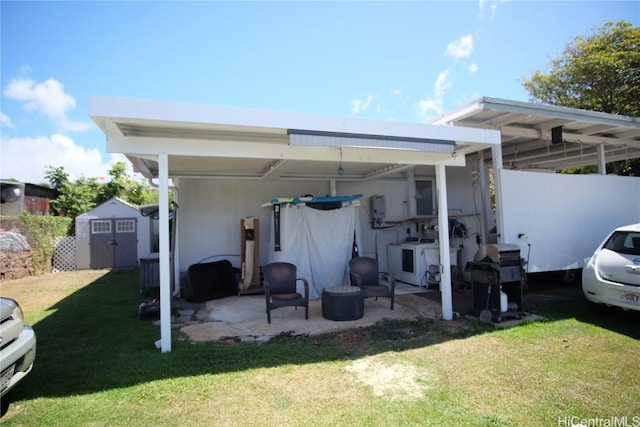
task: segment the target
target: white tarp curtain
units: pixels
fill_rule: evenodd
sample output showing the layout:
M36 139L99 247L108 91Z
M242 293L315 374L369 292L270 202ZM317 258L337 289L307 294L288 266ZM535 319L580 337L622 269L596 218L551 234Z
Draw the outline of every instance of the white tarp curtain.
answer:
M348 284L348 263L351 257L357 218L357 211L355 206L351 205L332 210L319 210L303 205L282 205L280 212L280 237L281 251L274 251L275 235L272 222L271 239L269 253L269 262L289 262L297 266L297 276L306 278L309 282L309 298L318 298L322 296L322 291L325 287L342 285ZM298 281L298 291L303 292L302 282Z

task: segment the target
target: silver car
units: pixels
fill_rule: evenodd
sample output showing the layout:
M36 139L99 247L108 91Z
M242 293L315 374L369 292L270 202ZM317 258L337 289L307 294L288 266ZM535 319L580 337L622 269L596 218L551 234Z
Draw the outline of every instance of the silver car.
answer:
M24 323L24 315L18 303L13 299L2 297L0 301L0 395L3 415L8 407L8 399L3 397L32 370L36 354L36 337L32 328Z
M615 229L596 250L583 268L582 287L585 296L591 303L603 304L620 307L626 310L640 310L640 224L634 224Z

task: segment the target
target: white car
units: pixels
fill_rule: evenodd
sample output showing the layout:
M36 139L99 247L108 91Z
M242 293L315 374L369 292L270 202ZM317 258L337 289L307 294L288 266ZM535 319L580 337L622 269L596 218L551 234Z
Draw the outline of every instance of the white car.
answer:
M18 303L13 299L2 297L0 301L0 402L2 409L2 416L8 407L8 399L4 396L32 370L36 354L36 337L32 328L24 323L24 315Z
M634 224L615 229L597 249L585 265L582 276L582 288L585 296L591 303L603 304L620 307L626 310L640 310L640 224Z

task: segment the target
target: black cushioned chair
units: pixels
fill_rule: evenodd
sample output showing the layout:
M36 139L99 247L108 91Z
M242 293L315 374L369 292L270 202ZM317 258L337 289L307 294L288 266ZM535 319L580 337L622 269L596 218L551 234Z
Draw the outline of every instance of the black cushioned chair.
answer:
M367 257L356 257L349 261L350 276L352 286L359 286L364 292L365 298L376 297L385 297L390 298L390 309L394 309L395 277L393 273L383 272L378 271L378 263L376 259Z
M274 262L263 267L264 279L264 288L266 300L266 310L268 323L271 323L271 310L283 307L292 306L305 308L305 319L308 319L309 288L308 281L304 278L297 278L297 269L295 265L285 262ZM297 291L297 280L302 281L304 288L304 296Z

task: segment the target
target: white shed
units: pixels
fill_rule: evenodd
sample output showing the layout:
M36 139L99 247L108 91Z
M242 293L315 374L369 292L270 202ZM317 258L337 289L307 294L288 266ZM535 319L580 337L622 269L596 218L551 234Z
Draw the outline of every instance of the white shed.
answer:
M140 257L148 256L151 251L151 218L143 216L137 208L117 198L113 198L85 213L80 215L76 219L76 260L78 269L103 268L118 268L138 266Z

